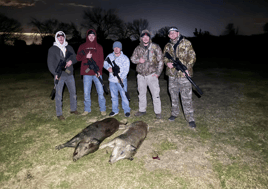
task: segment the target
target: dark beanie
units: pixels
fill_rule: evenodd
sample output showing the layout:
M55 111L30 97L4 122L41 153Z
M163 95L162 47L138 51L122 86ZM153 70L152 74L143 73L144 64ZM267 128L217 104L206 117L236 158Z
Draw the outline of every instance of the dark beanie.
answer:
M94 31L92 30L90 30L87 35L93 34L96 35Z

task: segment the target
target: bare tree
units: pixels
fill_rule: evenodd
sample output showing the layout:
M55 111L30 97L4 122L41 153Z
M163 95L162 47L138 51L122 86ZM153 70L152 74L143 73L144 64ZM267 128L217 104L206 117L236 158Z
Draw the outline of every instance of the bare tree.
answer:
M199 33L196 27L195 30L193 33L195 37L206 37L211 36L210 32L208 31L203 31L200 29L199 28Z
M57 19L48 19L44 21L41 21L35 18L31 18L31 20L29 24L30 26L34 26L33 27L32 31L35 33L40 34L40 35L42 39L46 36L50 35L54 35L57 31L62 31L66 33L64 34L72 34L73 27L72 24L70 24L58 21Z
M137 19L133 20L133 22L130 22L127 24L129 31L130 29L131 37L135 39L139 39L140 35L142 31L142 30L149 29L149 23L147 19Z
M23 31L21 24L21 23L14 19L10 18L9 18L3 14L0 13L0 34L1 44L5 44L9 42L11 42L11 44L14 40L22 38L20 37L22 36L18 34Z
M70 26L71 34L72 32L72 37L76 39L81 39L82 37L81 36L81 32L79 31L78 30L76 25L72 22Z
M118 30L118 36L117 34L118 40L123 39L131 38L131 33L127 23L122 23Z
M264 32L267 33L268 33L268 23L266 23L263 27Z
M166 26L164 27L163 27L156 31L158 32L155 33L155 37L168 37L168 35L170 27Z
M224 35L233 36L238 35L238 28L235 29L234 24L233 23L229 23L225 28Z
M111 9L107 10L107 11L101 8L94 8L86 10L85 9L83 16L84 21L81 25L83 28L88 29L92 28L96 30L97 34L97 37L102 40L104 39L111 38L118 38L118 32L121 28L123 22L118 16L115 9Z

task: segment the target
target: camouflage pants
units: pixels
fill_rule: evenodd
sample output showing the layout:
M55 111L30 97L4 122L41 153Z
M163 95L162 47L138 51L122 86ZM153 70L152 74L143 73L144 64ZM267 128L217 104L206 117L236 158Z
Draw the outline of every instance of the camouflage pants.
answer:
M188 78L181 78L169 77L169 90L171 97L172 104L171 115L175 116L176 118L179 114L179 102L180 104L179 98L179 94L180 92L181 100L185 117L188 122L193 121L194 121L194 112L192 102L192 88L191 83L186 79Z

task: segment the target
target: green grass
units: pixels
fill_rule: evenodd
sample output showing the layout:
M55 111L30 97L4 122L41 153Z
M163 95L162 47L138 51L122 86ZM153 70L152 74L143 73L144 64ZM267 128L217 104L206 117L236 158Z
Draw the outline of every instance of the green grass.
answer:
M70 114L69 97L66 87L63 98L63 114L67 120L59 121L55 115L55 102L49 99L49 95L53 86L52 78L48 72L11 75L6 74L1 77L0 84L0 130L0 183L2 188L161 188L267 188L268 182L268 141L267 120L268 110L268 98L267 77L257 72L248 70L229 69L234 62L230 62L228 69L224 68L225 60L216 59L212 61L204 61L195 69L196 75L194 80L205 93L200 99L193 94L196 122L197 126L196 130L190 129L182 114L172 123L167 120L170 115L170 100L167 92L166 81L160 78L163 122L158 122L155 118L151 97L148 92L148 99L147 114L140 118L132 116L138 109L138 101L135 76L133 70L129 76L129 92L131 96L131 118L125 118L120 104L120 113L114 117L121 121L131 123L138 120L144 120L150 127L147 137L136 154L133 161L122 160L112 165L108 163L111 151L107 149L99 150L82 158L76 162L72 161L73 148L65 148L59 151L55 150L55 146L63 143L70 139L91 123L104 118L100 115L95 87L92 90L92 112L87 116L76 116ZM76 81L78 105L78 111L83 112L83 88L82 81L76 69ZM110 95L106 95L107 115L111 110L111 100ZM104 143L108 142L124 131L120 130L112 136L106 139ZM151 158L157 154L161 160ZM107 76L104 76L105 83L108 87ZM215 60L219 63L219 67L215 68Z

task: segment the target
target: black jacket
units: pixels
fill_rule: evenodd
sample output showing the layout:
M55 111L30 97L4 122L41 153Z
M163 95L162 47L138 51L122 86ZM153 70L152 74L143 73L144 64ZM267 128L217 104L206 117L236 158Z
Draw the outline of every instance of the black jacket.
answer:
M62 52L58 47L53 45L53 46L49 48L48 52L47 63L49 71L55 76L56 75L55 70L57 67L57 66L61 59L64 60L64 56ZM75 64L77 62L76 57L76 55L73 49L70 45L67 45L66 47L67 51L71 52L73 54L70 57L66 62L68 62L70 60L72 61L72 65L67 69L72 73L68 74L66 72L62 72L62 76L74 75L73 74L73 64Z

